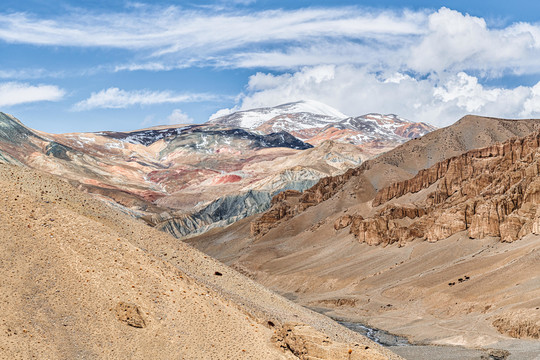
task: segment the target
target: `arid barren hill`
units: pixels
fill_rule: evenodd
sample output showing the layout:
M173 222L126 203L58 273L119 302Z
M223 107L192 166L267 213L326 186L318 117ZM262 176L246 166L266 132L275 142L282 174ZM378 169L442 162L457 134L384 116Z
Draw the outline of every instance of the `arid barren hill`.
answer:
M12 116L0 112L0 155L4 162L22 164L70 179L82 189L110 199L134 215L145 218L149 223L178 237L186 237L215 227L227 225L247 216L266 210L273 195L287 189L303 190L310 187L323 177L342 173L384 150L376 148L367 150L351 144L328 140L314 147L285 132L262 134L258 131L219 124L161 126L127 132L51 134L30 129ZM385 134L371 134L376 138L382 138ZM312 114L303 114L309 118Z
M0 113L0 159L7 163L22 164L64 177L80 188L116 203L135 216L144 217L149 223L178 237L182 237L218 226L224 226L244 217L265 210L274 194L285 189L303 190L315 184L322 176L335 175L360 164L368 156L353 145L328 141L316 149L285 132L263 135L244 129L212 124L158 127L127 132L52 134L32 130L10 115Z
M399 359L396 355L320 315L313 313L278 296L227 267L179 241L105 205L91 196L50 175L18 166L0 164L0 185L2 189L0 200L0 310L3 314L0 326L0 357L8 359L24 358L57 359L263 359L325 358L340 359Z
M349 321L358 321L409 337L413 341L510 351L509 359L535 359L540 350L540 270L539 266L540 236L533 230L538 202L535 196L539 155L538 133L540 120L507 120L468 116L453 125L402 145L340 176L323 179L304 193L288 192L274 198L272 208L262 215L235 225L230 229L190 240L193 245L243 271L264 284L301 304ZM459 218L458 206L465 206L467 199L475 203L477 211L470 214L475 219L463 220L463 227L454 226ZM515 235L510 243L500 241L504 230ZM425 240L429 231L440 235L434 243ZM426 221L423 233L414 231L416 222ZM443 173L441 163L455 163ZM406 348L394 350L407 356ZM454 231L439 231L446 226Z
M302 191L311 187L321 178L340 174L359 165L365 160L394 147L409 138L434 130L433 126L403 120L394 115L388 116L372 114L351 119L326 105L314 102L299 102L274 107L237 112L202 124L160 126L125 132L106 131L90 133L51 134L31 129L11 115L0 113L0 160L10 163L21 164L67 178L82 189L100 196L116 204L135 216L143 218L149 224L180 238L184 238L223 226L268 209L272 197L285 189ZM318 138L312 147L299 133L300 129Z

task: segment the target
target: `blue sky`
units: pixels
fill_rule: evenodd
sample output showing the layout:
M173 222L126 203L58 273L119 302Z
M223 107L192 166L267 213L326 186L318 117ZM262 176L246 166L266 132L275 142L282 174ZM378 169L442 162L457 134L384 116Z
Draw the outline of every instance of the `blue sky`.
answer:
M24 1L3 0L0 14L0 110L14 115L31 127L50 132L127 130L167 123L203 122L215 114L306 99L321 101L349 115L359 115L370 112L395 113L414 121L426 121L439 126L449 125L467 113L513 118L540 117L540 1L331 1L284 1L244 0L134 2L130 1Z

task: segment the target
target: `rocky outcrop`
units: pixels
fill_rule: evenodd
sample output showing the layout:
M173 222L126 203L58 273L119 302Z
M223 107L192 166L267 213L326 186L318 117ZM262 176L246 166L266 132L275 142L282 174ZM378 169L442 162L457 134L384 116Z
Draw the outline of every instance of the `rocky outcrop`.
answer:
M276 226L280 221L288 219L304 211L308 208L318 204L328 199L343 187L351 177L358 176L362 171L362 165L359 168L351 169L340 175L322 178L313 186L302 193L294 192L284 192L272 199L271 208L260 217L252 222L251 227L251 232L252 236L261 236L265 234L272 228Z
M258 236L267 233L272 228L281 220L289 218L298 212L297 206L299 206L299 200L303 194L299 191L287 190L273 197L271 201L271 209L266 212L256 221L251 222L251 232L252 236ZM292 201L297 204L293 206Z
M528 234L538 232L540 189L540 131L526 137L509 141L473 151L439 162L432 167L421 171L411 179L395 183L379 191L371 204L375 207L380 206L393 199L396 204L384 207L372 217L366 219L354 218L351 223L350 232L356 235L359 241L374 244L403 243L416 238L423 238L429 241L435 241L446 238L460 231L467 231L469 238L499 237L503 242L512 242ZM425 199L414 204L397 205L403 195L423 192ZM406 217L412 220L403 222Z
M365 345L357 343L349 344L333 341L327 336L307 325L294 323L285 323L274 336L273 339L284 351L290 351L298 358L304 360L342 359L345 360L381 360L389 358L377 350Z
M143 217L149 224L169 233L178 238L200 234L217 227L223 227L250 216L267 210L286 196L293 194L301 195L301 191L312 186L315 181L289 182L277 191L264 191L252 190L236 195L225 196L214 201L199 210L189 213L180 212L171 214L166 212ZM284 207L278 207L265 214L265 224L272 224L289 215ZM257 234L268 230L262 223L260 228L255 228L252 224L252 232Z
M353 220L353 216L348 214L343 216L342 216L335 221L334 224L334 228L335 230L339 230L345 228L351 224Z
M366 219L357 215L352 217L350 232L356 236L360 242L364 242L370 245L386 245L397 242L404 243L418 237L423 237L423 232L422 228L416 225L411 225L407 219L415 219L423 216L427 213L425 209L412 206L405 206L391 205L382 209L374 216Z
M302 204L302 209L305 209L311 206L316 205L328 199L337 193L352 177L360 175L363 170L362 164L360 167L354 169L350 169L343 174L335 176L322 178L319 182L309 189L304 192L300 200Z
M540 339L540 318L538 310L531 309L531 310L504 314L497 317L492 323L493 325L500 333L508 335L515 338L525 338Z
M144 319L138 306L134 304L122 302L119 302L115 308L115 313L118 320L132 327L138 328L142 328L146 327L146 323Z
M305 191L301 201L303 205L288 209L287 213L291 214L321 203L339 194L345 185L354 187L367 180L378 193L374 204L379 205L393 198L407 193L420 191L433 184L446 173L450 164L446 159L462 154L473 149L489 147L498 142L506 141L517 136L522 137L540 130L540 120L535 119L523 120L510 120L472 116L465 116L452 126L434 131L419 139L414 139L363 163L358 167L350 170L341 175L324 178L312 188ZM435 239L467 227L462 217L455 215L449 217L450 224L439 221L431 232ZM432 204L439 204L446 201L450 190L443 188L429 194ZM477 183L464 184L464 191L469 192L480 189L489 183L489 177L477 176ZM254 227L264 227L257 224L264 222L264 218L254 220ZM492 149L486 151L486 156L494 155L493 151L501 151ZM279 207L288 207L286 199Z
M201 233L216 227L225 226L251 215L264 211L268 209L273 193L262 191L249 191L239 195L233 195L227 196L217 199L198 211L191 213L181 213L175 214L165 213L142 217L145 221L161 230L169 233L178 238L180 238Z

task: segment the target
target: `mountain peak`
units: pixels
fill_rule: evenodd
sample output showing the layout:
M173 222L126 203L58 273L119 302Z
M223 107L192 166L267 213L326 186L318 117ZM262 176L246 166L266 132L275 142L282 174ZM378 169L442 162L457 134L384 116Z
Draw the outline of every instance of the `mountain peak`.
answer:
M301 100L303 101L292 102L283 104L273 107L264 107L238 111L230 114L210 119L209 122L241 127L246 128L254 129L275 118L280 116L307 117L302 115L309 115L310 118L316 118L318 122L323 122L325 126L328 123L336 122L346 118L346 115L328 105L322 103L314 100Z
M308 99L284 104L274 107L277 108L281 108L289 110L292 113L302 113L302 112L333 117L343 119L349 117L338 110L328 105L318 101Z

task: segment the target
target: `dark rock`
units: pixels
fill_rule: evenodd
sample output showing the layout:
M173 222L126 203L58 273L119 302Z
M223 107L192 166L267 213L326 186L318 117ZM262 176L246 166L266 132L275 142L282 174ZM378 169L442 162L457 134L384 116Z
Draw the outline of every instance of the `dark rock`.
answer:
M118 320L125 323L130 326L137 328L142 328L146 327L145 321L138 306L137 305L123 302L119 302L116 306L115 310L116 316Z
M68 154L72 149L68 147L53 141L48 144L46 148L46 155L55 157L59 159L67 161L71 161L71 159L69 155Z

